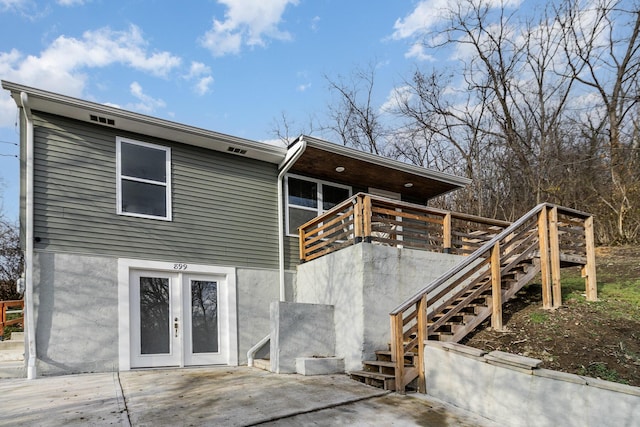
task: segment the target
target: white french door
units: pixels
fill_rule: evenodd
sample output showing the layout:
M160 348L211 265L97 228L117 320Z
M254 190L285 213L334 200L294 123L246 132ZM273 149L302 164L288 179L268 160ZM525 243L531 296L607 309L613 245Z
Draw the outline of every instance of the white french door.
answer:
M224 276L193 274L179 272L130 270L130 345L131 367L183 366L227 363L228 349L222 348L226 342L227 320L226 306L223 302L226 290Z

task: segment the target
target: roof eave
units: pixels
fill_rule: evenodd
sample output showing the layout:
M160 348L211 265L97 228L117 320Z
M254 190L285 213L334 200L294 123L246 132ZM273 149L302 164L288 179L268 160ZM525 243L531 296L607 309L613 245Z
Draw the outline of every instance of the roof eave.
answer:
M470 184L472 180L467 178L446 173L402 162L392 159L357 150L352 148L340 145L305 135L303 137L307 142L308 146L341 155L354 158L362 161L397 170L423 177L432 179L452 185L461 188Z
M83 100L2 80L2 87L10 92L16 104L20 105L19 97L21 92L25 92L28 96L31 109L83 121L94 125L107 127L176 141L213 150L225 152L277 164L283 160L286 154L286 148L271 145L203 129L134 112L111 106ZM114 121L114 125L101 124L90 120L91 115L103 117Z

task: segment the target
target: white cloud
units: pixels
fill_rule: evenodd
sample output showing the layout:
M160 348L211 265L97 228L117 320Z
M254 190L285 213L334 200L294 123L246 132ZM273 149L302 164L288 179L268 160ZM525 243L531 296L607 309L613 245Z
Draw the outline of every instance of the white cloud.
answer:
M199 79L198 80L195 85L194 88L197 94L201 96L206 94L210 92L211 91L210 86L213 84L214 80L212 76L207 76Z
M507 9L518 7L524 0L472 0L468 3L463 3L460 5L463 9L457 10L450 0L423 0L418 3L413 11L405 17L396 20L391 38L395 40L412 39L419 39L431 32L447 20L452 12L463 15L465 14L464 7L469 7L480 4L485 5L491 9L503 7ZM413 44L410 49L405 55L407 57L415 57L419 59L431 59L426 57L422 49ZM434 37L439 37L434 34Z
M391 113L397 109L399 105L411 99L412 97L412 91L410 86L404 86L394 87L390 92L386 100L380 107L379 111L382 113Z
M130 93L136 98L141 101L128 107L137 111L148 114L152 113L158 108L162 108L166 106L166 103L161 99L156 99L144 93L140 84L136 82L132 82L130 86Z
M296 90L300 92L304 92L305 91L311 87L311 83L304 83L306 84L301 84L296 87Z
M59 5L64 6L71 6L82 5L86 3L86 0L58 0L56 1Z
M191 64L189 72L184 78L191 81L195 81L193 88L196 93L201 96L206 94L210 92L214 79L211 75L211 71L210 67L202 63L193 61Z
M312 19L311 24L311 30L315 32L317 32L319 28L319 23L321 20L322 19L318 16L316 16Z
M28 5L29 5L30 1L31 0L0 0L0 10L14 10L19 9Z
M267 45L265 39L288 40L292 37L288 32L279 30L278 26L282 20L282 16L288 4L297 5L300 0L218 0L218 2L226 6L225 20L221 21L214 18L212 28L204 34L200 41L203 46L210 50L214 56L223 56L229 54L238 54L245 45L250 47Z
M181 63L181 59L168 52L150 52L140 30L135 26L131 26L125 31L114 31L108 28L85 32L80 39L60 36L38 55L26 55L15 49L8 52L0 52L0 78L76 97L83 97L88 78L87 71L94 68L100 68L112 65L121 65L162 77L166 76ZM9 112L6 108L8 104L2 102L0 106L0 116L5 117ZM12 105L11 112L16 107Z
M427 54L424 45L419 42L415 42L405 54L405 58L415 58L420 61L434 61L434 56Z
M419 2L413 11L404 18L396 20L394 27L394 32L391 37L396 40L408 38L422 35L430 30L444 19L450 4L449 0L424 0Z

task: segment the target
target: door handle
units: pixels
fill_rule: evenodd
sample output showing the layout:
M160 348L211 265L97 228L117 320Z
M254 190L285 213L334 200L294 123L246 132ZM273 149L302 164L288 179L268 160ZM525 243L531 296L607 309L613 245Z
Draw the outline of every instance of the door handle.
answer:
M178 322L178 318L177 316L174 320L174 325L175 335L176 339L178 336L178 332L179 326Z

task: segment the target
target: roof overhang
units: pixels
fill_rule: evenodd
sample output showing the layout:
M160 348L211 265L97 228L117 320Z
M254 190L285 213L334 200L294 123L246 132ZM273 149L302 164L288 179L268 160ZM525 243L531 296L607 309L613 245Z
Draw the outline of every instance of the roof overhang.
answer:
M142 134L205 148L278 164L284 159L287 150L283 147L279 147L259 142L232 136L132 112L115 107L83 100L2 80L2 87L10 92L17 105L21 105L20 96L21 92L27 93L30 110L44 112L74 119L109 128Z
M436 196L464 187L470 183L469 179L424 168L368 153L307 136L303 136L299 138L306 141L306 149L300 157L291 168L289 172L328 181L365 188L375 188L401 194L405 197L415 200L424 201Z
M287 156L286 148L232 136L141 114L106 105L83 100L2 80L2 87L10 92L17 105L21 106L21 92L27 95L30 109L78 120L94 125L151 136L277 164L282 164ZM465 186L470 183L468 179L404 163L307 136L301 136L296 143L306 142L306 149L289 170L293 173L362 188L375 188L398 193L414 200L425 200ZM338 173L338 167L345 168Z

